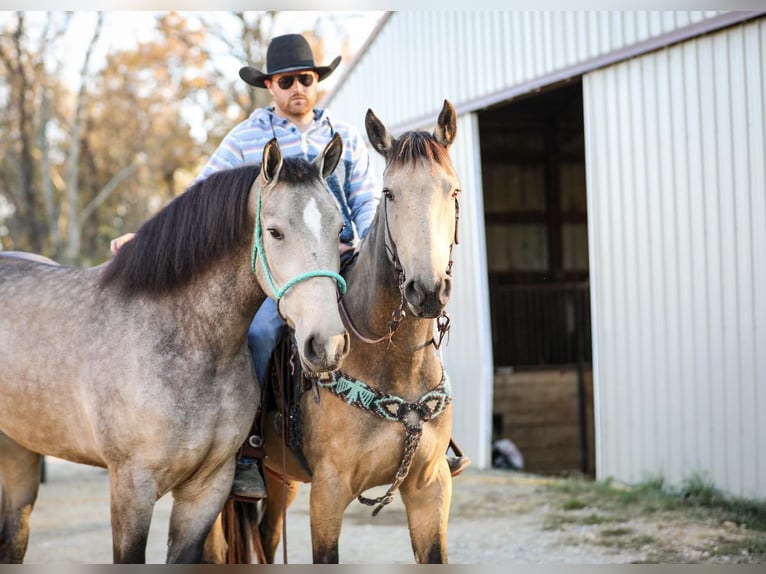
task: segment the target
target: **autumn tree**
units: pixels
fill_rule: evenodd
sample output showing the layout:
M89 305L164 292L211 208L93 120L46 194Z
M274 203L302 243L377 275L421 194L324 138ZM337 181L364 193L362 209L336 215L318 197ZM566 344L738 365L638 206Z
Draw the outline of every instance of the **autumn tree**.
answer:
M6 110L0 121L3 137L0 143L0 194L7 209L16 215L9 220L10 232L22 244L37 252L43 249L44 224L40 190L39 163L36 159L36 135L41 128L39 118L36 113L43 83L40 78L44 75L42 60L46 50L47 36L43 33L40 40L41 50L36 52L28 49L29 38L25 13L17 13L0 38L0 70L5 80L2 85L2 108Z
M68 263L91 264L107 259L109 240L126 231L135 231L140 224L189 185L227 131L257 107L270 104L269 92L248 87L232 70L246 63L264 70L267 45L283 12L188 13L160 13L151 32L126 49L110 49L108 27L117 25L111 13L96 14L84 54L74 56L66 50L66 34L75 15L61 12L0 14L0 232L0 248L34 251ZM313 45L318 63L326 60L317 21L315 28L302 31ZM64 65L79 57L75 82L64 80Z
M90 211L82 214L90 218L89 235L92 241L89 251L105 253L110 238L125 231L134 230L160 206L180 193L191 181L204 157L199 142L195 141L187 111L207 88L207 55L197 47L204 43L205 31L189 29L185 18L171 13L158 19L156 39L138 43L133 49L109 53L105 67L94 80L87 109L88 127L82 139L83 161L87 167L83 173L84 192L91 203L103 208L97 213ZM117 192L107 187L116 175L122 175Z

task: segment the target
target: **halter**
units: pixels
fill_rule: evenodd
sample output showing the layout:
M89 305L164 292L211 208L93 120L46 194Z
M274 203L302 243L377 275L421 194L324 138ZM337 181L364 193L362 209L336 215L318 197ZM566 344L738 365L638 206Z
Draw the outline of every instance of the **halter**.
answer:
M257 262L260 261L262 267L270 288L276 299L277 305L287 291L296 284L314 277L329 277L335 280L342 294L345 294L347 287L345 280L341 275L335 272L327 270L314 270L301 273L287 281L279 290L277 288L268 264L262 242L261 213L262 209L261 192L261 188L259 187L257 199L257 206L253 246L251 256L251 269L254 276L256 273Z
M359 339L368 344L377 344L387 340L390 348L393 343L393 336L406 315L404 307L404 286L406 282L404 271L399 259L397 247L390 230L387 211L388 197L384 190L384 211L386 238L384 245L393 266L398 275L398 287L400 294L399 306L392 312L391 317L387 324L387 334L376 338L369 337L360 332L353 321L343 299L341 299L339 305L349 327ZM414 348L413 352L432 344L438 351L442 343L444 337L450 330L450 317L444 310L436 319L438 335L438 340L433 338L429 341ZM453 264L453 247L459 243L458 227L459 223L459 200L455 196L455 225L453 241L450 245L450 254L446 274L451 277Z

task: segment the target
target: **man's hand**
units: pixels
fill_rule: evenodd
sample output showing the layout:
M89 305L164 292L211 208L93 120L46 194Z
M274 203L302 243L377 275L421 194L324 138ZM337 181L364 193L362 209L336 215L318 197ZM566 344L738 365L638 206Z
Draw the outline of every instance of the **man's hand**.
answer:
M132 239L135 235L135 233L126 233L114 239L110 242L110 248L112 255L116 255L121 247L128 241Z

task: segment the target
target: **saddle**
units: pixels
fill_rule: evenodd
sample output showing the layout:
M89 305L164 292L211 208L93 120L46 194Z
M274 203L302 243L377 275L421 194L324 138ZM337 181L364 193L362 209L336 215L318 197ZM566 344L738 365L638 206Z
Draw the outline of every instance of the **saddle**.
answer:
M267 367L265 380L261 387L261 400L248 437L237 455L257 459L262 471L265 452L263 445L265 425L268 424L268 414L274 411L273 423L275 432L283 439L283 445L301 466L308 476L313 475L302 449L303 430L302 413L300 403L302 395L311 389L315 395L315 399L319 401L318 389L311 378L304 376L292 335L285 334L281 339L273 353ZM449 447L455 456L446 456L452 478L458 476L472 461L451 437Z
M303 376L303 371L295 347L292 335L285 334L277 345L267 366L265 381L260 385L261 396L260 405L252 424L248 437L241 447L238 456L258 459L262 470L265 451L263 444L265 433L265 426L268 422L268 414L274 412L273 422L274 430L282 439L285 446L310 476L312 472L302 450L302 439L303 435L300 402L303 393L312 387L311 380Z

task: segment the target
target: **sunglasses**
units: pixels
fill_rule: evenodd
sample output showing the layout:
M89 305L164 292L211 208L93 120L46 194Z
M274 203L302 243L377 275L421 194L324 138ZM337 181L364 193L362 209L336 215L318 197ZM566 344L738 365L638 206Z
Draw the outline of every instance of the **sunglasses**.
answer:
M287 90L291 88L294 84L294 80L297 79L303 86L308 87L314 83L316 77L312 74L304 73L303 74L287 75L281 76L276 82L280 89Z

